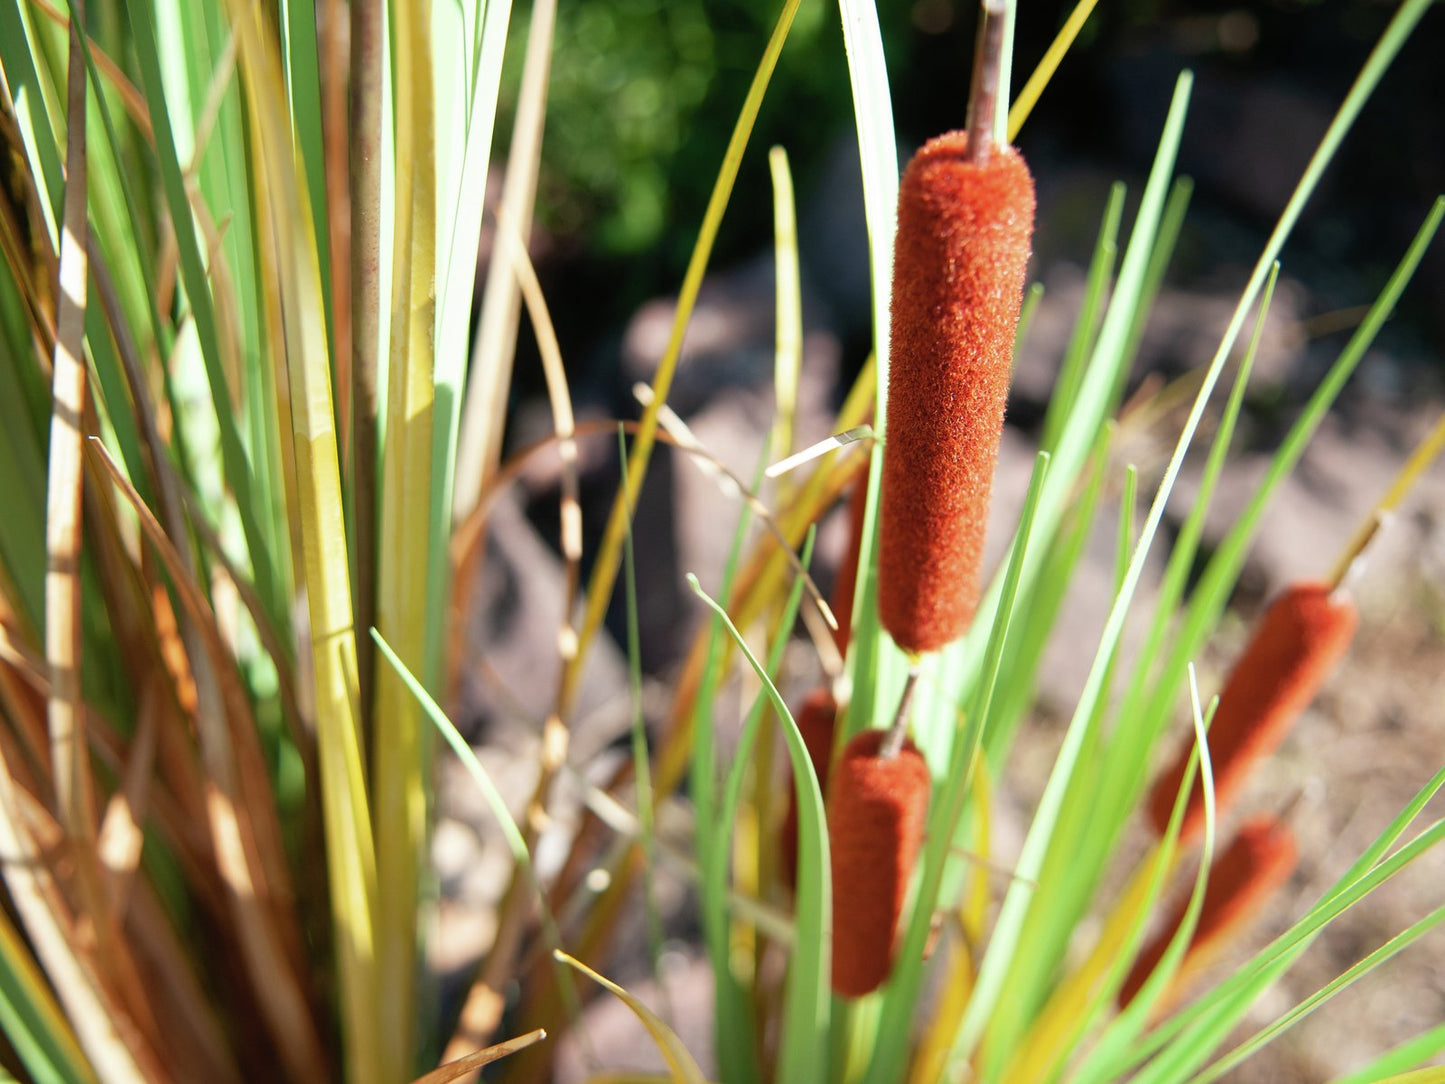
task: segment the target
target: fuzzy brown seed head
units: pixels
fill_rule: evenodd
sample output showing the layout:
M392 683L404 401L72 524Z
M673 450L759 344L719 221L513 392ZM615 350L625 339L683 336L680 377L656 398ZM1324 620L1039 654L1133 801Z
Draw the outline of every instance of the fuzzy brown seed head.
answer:
M967 134L953 131L928 142L911 161L901 181L894 268L886 440L884 452L879 569L880 620L900 646L915 653L939 648L964 633L978 603L986 526L1033 227L1035 202L1032 178L1021 156L1012 147L997 147L981 166L967 160Z
M1298 843L1288 827L1274 818L1264 815L1253 818L1240 827L1233 841L1211 868L1198 920L1174 987L1176 991L1187 983L1189 974L1206 968L1228 942L1241 932L1292 874L1298 862ZM1177 906L1168 923L1137 959L1119 993L1118 1002L1124 1007L1133 999L1159 963L1182 923L1188 900Z
M1225 683L1208 735L1217 807L1222 810L1237 794L1252 767L1279 745L1296 719L1310 703L1348 647L1357 628L1358 616L1354 604L1320 583L1299 583L1290 587L1270 605ZM1192 739L1183 744L1171 766L1157 779L1149 800L1150 819L1157 833L1165 832L1194 747ZM1197 773L1181 829L1181 842L1188 843L1202 831L1204 819L1203 787Z
M929 801L930 777L925 760L913 744L906 741L896 756L884 758L877 755L886 731L868 730L851 739L833 770L828 801L828 819L832 861L834 912L832 970L832 987L840 996L859 997L879 987L892 968L896 930L923 837Z

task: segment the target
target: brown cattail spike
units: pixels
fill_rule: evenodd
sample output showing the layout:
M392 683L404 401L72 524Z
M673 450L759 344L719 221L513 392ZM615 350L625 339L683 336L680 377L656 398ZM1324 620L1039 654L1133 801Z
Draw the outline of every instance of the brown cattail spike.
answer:
M1251 767L1277 747L1298 715L1304 711L1347 648L1359 622L1354 604L1322 583L1303 583L1294 585L1272 603L1225 683L1208 735L1216 802L1221 810L1238 793ZM1148 804L1154 830L1164 834L1194 746L1191 740L1183 745L1171 766L1156 781ZM1204 827L1203 786L1196 775L1181 829L1181 842L1191 842Z
M894 269L887 424L883 467L879 570L880 619L901 648L917 654L943 646L964 633L978 602L986 525L1032 233L1035 203L1033 181L1021 156L1012 147L995 146L981 165L971 160L967 134L953 131L928 142L911 161L901 181Z
M821 790L826 795L836 726L837 706L832 694L826 689L815 689L807 698L795 714L795 720L808 753ZM787 792L788 802L780 837L780 860L785 883L790 887L796 887L798 855L798 836L799 820L796 789L790 774Z
M854 737L842 752L831 779L828 816L831 847L834 904L832 970L832 987L840 996L859 997L872 991L885 981L892 967L896 932L911 876L922 842L929 801L930 779L925 759L911 742L905 742L896 755L887 759L878 755L886 731L868 730Z
M1198 921L1173 988L1181 991L1189 976L1207 967L1231 938L1240 933L1276 891L1289 879L1298 862L1298 846L1291 830L1271 816L1260 816L1243 824L1228 848L1211 869ZM1153 972L1182 923L1187 901L1177 907L1169 922L1136 961L1117 997L1120 1007L1127 1007Z

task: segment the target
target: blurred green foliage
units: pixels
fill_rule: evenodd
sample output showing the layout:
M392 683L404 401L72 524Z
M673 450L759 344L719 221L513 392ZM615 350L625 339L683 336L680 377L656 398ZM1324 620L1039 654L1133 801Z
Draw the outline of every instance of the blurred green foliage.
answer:
M681 224L698 221L714 179L718 162L778 7L776 0L584 0L559 5L550 88L538 214L541 224L554 235L580 243L595 257L622 258L652 251L659 272L682 264L694 235ZM835 138L852 130L846 71L836 7L821 3L803 5L769 92L739 188L748 198L734 200L729 228L734 237L763 237L771 217L765 159L767 146L782 142L805 181ZM504 81L501 117L509 116L517 91L531 5L523 5L515 13ZM907 8L893 5L884 22L907 23Z

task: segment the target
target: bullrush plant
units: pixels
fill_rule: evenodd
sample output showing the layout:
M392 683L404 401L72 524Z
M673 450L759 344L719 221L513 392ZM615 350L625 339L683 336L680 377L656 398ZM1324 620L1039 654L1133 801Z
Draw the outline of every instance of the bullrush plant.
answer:
M1337 881L1253 956L1199 988L1195 967L1282 874L1286 825L1245 826L1215 862L1216 804L1304 706L1350 638L1338 572L1297 630L1271 610L1253 646L1216 703L1191 675L1223 614L1265 510L1395 306L1445 214L1437 201L1346 346L1300 410L1232 529L1206 554L1203 519L1228 456L1287 237L1364 105L1431 2L1404 0L1362 66L1269 236L1195 393L1143 520L1132 512L1140 474L1112 465L1124 380L1187 210L1188 183L1174 174L1192 82L1180 74L1130 229L1121 188L1107 202L1081 308L1041 430L1039 455L999 572L915 637L880 616L880 588L919 571L880 539L879 520L912 501L922 549L952 500L974 576L1011 344L1028 334L1027 230L1013 232L977 266L979 218L1022 216L1024 173L989 195L961 195L964 173L1014 170L1010 144L1093 7L1082 2L1012 104L1011 10L999 16L968 139L931 145L944 206L979 211L939 233L908 235L924 196L900 183L888 72L873 4L839 0L870 238L873 350L822 448L795 453L791 436L801 346L797 238L786 152L770 156L777 239L778 417L758 481L732 477L666 406L688 324L765 95L801 0L784 0L724 154L681 288L670 336L636 422L576 420L552 314L524 245L538 176L555 3L534 2L484 299L475 280L511 4L246 3L241 0L0 0L0 800L0 1066L33 1081L451 1080L477 1072L538 1081L590 995L618 996L639 1016L675 1080L706 1078L659 1009L605 977L617 925L664 873L693 884L712 978L715 1075L725 1081L1211 1081L1445 920L1436 908L1267 1025L1240 1033L1252 1004L1339 917L1441 842L1445 822L1416 823L1445 779L1438 771ZM632 514L658 441L707 466L739 512L722 581L690 581L710 615L676 672L662 729L649 741L638 702L632 757L604 787L589 786L558 863L534 862L540 835L579 774L568 749L584 664L620 585L638 677ZM562 461L560 673L526 804L511 809L445 713L466 656L458 642L492 503L534 454ZM490 803L511 856L490 945L457 1012L444 1012L420 957L433 881L427 861L437 756L459 756ZM1117 579L1091 666L1017 854L992 848L991 811L1084 544L1123 474ZM556 435L502 461L514 332L523 309L539 345ZM801 732L778 688L798 624L808 628L829 680L830 735ZM856 490L855 571L834 612L808 576L816 522ZM584 554L577 472L581 442L619 440L624 474L595 552ZM1182 463L1203 456L1202 486L1169 549L1152 608L1135 598ZM886 457L912 440L918 455L973 450L980 475L935 494ZM986 313L987 328L950 339L945 384L924 383L926 315ZM1431 1029L1341 1079L1404 1078L1445 1050L1445 1029ZM988 352L987 422L958 438L951 397L971 387L974 346ZM738 681L753 691L731 756L722 755L720 691ZM1445 441L1443 426L1409 458L1375 515L1393 508ZM892 364L889 313L921 304L907 358ZM774 767L780 739L791 769L791 818ZM1137 649L1120 644L1131 613L1144 629ZM1206 447L1194 448L1209 411L1219 418Z

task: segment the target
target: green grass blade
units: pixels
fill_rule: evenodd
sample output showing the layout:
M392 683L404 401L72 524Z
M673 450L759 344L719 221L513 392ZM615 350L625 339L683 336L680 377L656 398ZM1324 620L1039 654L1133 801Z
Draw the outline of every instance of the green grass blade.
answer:
M1067 588L1089 540L1103 487L1111 429L1101 430L1092 460L1096 465L1084 479L1079 497L1062 523L1059 536L1028 597L1021 597L1012 618L1013 630L998 687L998 701L983 740L983 750L993 771L998 771L1018 725L1033 701L1038 672L1067 592Z
M51 1084L72 1081L94 1081L94 1075L72 1031L43 976L24 946L7 913L0 911L0 1029L28 1074L36 1081Z
M1049 483L1040 499L1028 548L1029 555L1021 574L1021 594L1030 595L1076 490L1076 486L1108 415L1124 357L1125 335L1132 322L1155 241L1182 132L1184 113L1193 79L1186 71L1179 78L1106 314L1074 404L1052 455ZM997 611L1002 580L997 576L982 596L971 630L944 654L948 699L975 683L983 657L983 641Z
M877 621L876 584L878 497L881 490L881 446L886 430L892 268L899 180L898 147L885 54L875 0L840 0L840 13L862 174L871 289L873 353L876 365L874 428L879 438L873 447L857 583L854 599L856 637L851 641L853 692L844 729L845 737L875 723L882 725L901 691L908 662L889 637L883 636Z
M437 85L453 89L438 100L438 133L449 133L448 110L454 98L466 102L460 169L447 169L449 136L440 134L438 150L443 185L438 202L440 229L437 248L434 392L435 398L430 515L432 547L428 560L426 595L431 613L443 613L449 589L447 546L449 542L474 286L503 59L512 5L510 0L489 0L485 6L475 73L467 81L465 60L444 40L437 41ZM440 678L444 662L445 622L432 621L428 629L426 674L433 683ZM471 43L462 34L463 47Z
M431 27L427 11L410 5L394 12L393 31L397 121L396 200L389 356L377 574L376 627L414 672L428 674L427 650L446 608L428 606L429 578L447 562L436 560L431 528L434 433L434 395L437 201ZM429 754L413 701L391 670L379 669L375 676L371 787L377 862L376 962L381 1018L394 1023L383 1032L381 1079L400 1079L413 1068L418 904L427 861Z
M991 632L984 668L985 676L954 741L939 792L931 807L917 894L901 944L894 973L886 987L873 1056L865 1079L872 1084L898 1079L904 1067L910 1031L925 968L923 950L936 910L950 906L943 891L953 844L962 829L971 786L971 773L985 731L1010 627L1033 518L1048 477L1049 456L1040 451L1022 509L1020 530L1004 572L1002 598L1005 605Z
M1013 103L1008 106L1006 132L1010 141L1016 138L1025 121L1095 8L1097 0L1078 0L1068 17ZM1006 97L1002 100L1007 105Z
M981 967L977 987L961 1026L956 1051L963 1057L972 1052L999 1006L999 998L1011 974L1035 883L1041 870L1062 803L1100 693L1105 664L1120 633L1132 593L1162 513L1162 497L1166 496L1207 394L1206 387L1183 434L1143 532L1124 585L1111 610L1094 663L1015 868L1018 878L1009 889ZM1119 353L1128 310L1118 306L1137 291L1149 247L1138 243L1152 234L1181 134L1190 81L1181 76L1165 127L1156 163L1146 187L1135 232L1121 270L1114 303L1105 319L1096 355L1106 359ZM1053 532L1067 495L1059 486L1073 486L1072 478L1088 449L1094 444L1097 421L1088 431L1071 418L1060 442L1059 459L1064 461L1062 472L1051 474L1042 494L1033 529ZM1080 392L1078 417L1102 416L1114 371L1106 364L1094 364L1086 376ZM994 613L981 607L975 620L990 623ZM1026 567L1034 547L1031 540L1025 559Z
M716 990L718 999L716 1045L720 1078L730 1082L756 1080L758 1063L752 1001L733 975L728 960L731 940L725 912L711 925L721 936L721 943L711 947L723 957L714 963L715 974L725 976L724 985ZM732 853L731 843L746 778L768 704L766 694L759 693L743 724L734 758L724 782L722 801L715 821L703 883L703 900L725 905L728 898L727 874ZM770 679L776 681L801 601L804 583L800 577L792 584L766 665ZM801 558L805 568L810 563L816 530L811 528Z
M643 855L643 897L649 961L654 979L661 982L661 960L664 933L661 916L656 904L654 877L657 858L652 772L644 714L638 594L633 527L634 513L630 512L624 550L624 590L626 601L628 680L632 706L631 745L640 843ZM626 464L625 430L618 424L619 462Z
M1140 652L1140 659L1151 660L1161 657L1168 626L1182 597L1202 539L1206 516L1223 469L1243 405L1245 394L1279 273L1279 266L1276 262L1264 290L1250 346L1242 360L1202 471L1199 491L1173 545L1161 584L1154 617ZM1130 690L1125 702L1133 706L1149 672L1147 665L1136 670L1135 688ZM1133 707L1120 711L1125 718L1133 712Z
M1038 947L1033 960L1038 967L1047 967L1050 954L1063 952L1066 931L1075 927L1083 915L1105 869L1123 824L1133 810L1132 801L1123 801L1115 778L1122 771L1120 763L1143 764L1146 753L1136 744L1146 739L1136 736L1130 739L1115 734L1090 749L1089 755L1098 770L1080 771L1071 782L1067 804L1077 817L1087 810L1088 832L1075 832L1071 842L1059 841L1052 853L1049 901L1032 924L1024 942ZM1194 509L1174 547L1146 646L1140 651L1131 692L1140 684L1137 675L1147 672L1147 661L1156 657L1158 639L1163 634L1188 571L1217 473L1222 466L1267 314L1273 279L1270 280L1258 315L1253 339L1236 379L1224 417L1211 448L1202 487ZM1128 708L1119 711L1119 730L1137 730L1139 723Z
M1162 285L1163 279L1178 240L1193 191L1193 181L1187 177L1177 177L1172 187L1160 223L1155 244L1140 293L1140 301L1125 347L1125 363L1121 370L1121 374L1131 370L1142 340L1149 313ZM1122 375L1121 382L1116 388L1116 399L1122 392Z
M1391 939L1294 1007L1191 1079L1191 1084L1206 1084L1219 1079L1273 1039L1357 980L1405 949L1445 920L1445 907L1440 907Z
M1332 1084L1406 1084L1413 1075L1412 1069L1429 1058L1436 1057L1445 1049L1445 1024L1441 1024L1403 1043L1382 1055L1360 1070L1334 1080ZM1431 1070L1437 1083L1445 1074L1445 1069ZM1426 1084L1430 1077L1417 1082Z
M163 190L172 220L178 249L181 278L185 286L214 403L224 474L235 496L256 587L274 624L284 626L285 605L260 520L252 467L242 445L223 367L219 327L176 145L176 135L171 122L169 101L162 75L154 12L149 4L128 4L133 42L151 117Z
M799 853L796 914L796 927L809 935L797 937L790 960L784 1008L778 1078L794 1084L819 1084L828 1079L827 1059L820 1054L828 1049L830 962L826 951L831 944L832 908L831 876L821 790L805 745L781 695L720 604L705 593L694 575L688 574L690 587L716 614L758 678L779 719L784 721L783 732L791 762L799 813Z
M329 221L325 169L315 0L279 0L283 65L295 148L299 156L314 220L320 224ZM331 305L330 247L321 242L316 247L323 302L323 311L328 341L334 341L334 316ZM319 236L325 237L325 229L317 231Z
M1321 929L1430 849L1445 841L1445 822L1436 822L1365 875L1329 894L1306 915L1247 964L1188 1011L1185 1024L1159 1029L1133 1053L1138 1060L1157 1050L1160 1055L1143 1068L1135 1079L1140 1084L1163 1084L1184 1079L1224 1039L1258 995L1302 953Z
M1298 924L1257 956L1254 963L1231 976L1214 989L1155 1028L1145 1042L1130 1050L1120 1051L1101 1078L1112 1078L1178 1040L1187 1030L1209 1020L1232 1002L1244 1000L1236 1011L1242 1014L1254 996L1258 967L1272 967L1271 976L1284 970L1307 944L1312 931L1300 935ZM1435 795L1445 786L1445 768L1432 777L1331 888L1301 924L1307 921L1313 914L1355 888L1376 869L1381 859Z
M874 355L878 362L877 403L874 426L880 436L885 436L893 248L899 180L898 153L887 68L874 0L840 0L840 10L863 176L865 219L869 243L872 302Z
M706 874L720 861L726 869L727 854L714 856L714 850L722 836L717 830L717 761L714 704L729 654L727 633L721 615L712 615L707 657L693 709L690 775L690 786L696 824L696 836L699 864ZM702 927L714 976L716 1027L719 1036L742 1019L742 993L731 969L728 914L723 893L704 893L702 900ZM744 500L720 583L718 597L730 597L737 574L753 513L751 502ZM752 492L757 493L769 455L766 445L754 473ZM730 1056L719 1047L719 1063Z
M408 691L475 781L496 821L514 862L536 889L534 867L521 830L492 778L450 719L379 631L373 629L370 634L373 642Z
M1085 373L1085 363L1092 353L1097 338L1099 316L1107 289L1113 274L1118 248L1118 237L1127 187L1117 181L1111 189L1087 274L1084 295L1076 322L1052 391L1039 440L1039 447L1052 452L1056 449L1065 421L1069 418Z

